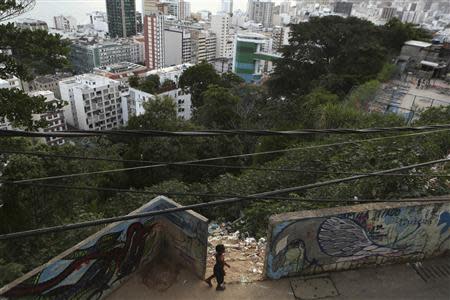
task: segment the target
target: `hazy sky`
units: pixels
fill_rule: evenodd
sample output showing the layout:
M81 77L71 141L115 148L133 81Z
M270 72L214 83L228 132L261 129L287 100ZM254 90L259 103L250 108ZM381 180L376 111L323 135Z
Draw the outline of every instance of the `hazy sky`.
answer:
M51 26L53 25L53 16L60 15L70 15L76 18L79 24L87 23L89 21L87 14L95 10L106 11L106 0L37 0L35 8L31 11L19 17L20 18L29 17L44 20ZM201 10L208 10L214 13L220 8L220 0L190 0L191 6L191 11L194 12ZM246 10L247 0L234 0L234 10L239 9ZM142 5L142 0L136 0L136 6L138 11L141 11ZM273 2L280 2L277 0Z

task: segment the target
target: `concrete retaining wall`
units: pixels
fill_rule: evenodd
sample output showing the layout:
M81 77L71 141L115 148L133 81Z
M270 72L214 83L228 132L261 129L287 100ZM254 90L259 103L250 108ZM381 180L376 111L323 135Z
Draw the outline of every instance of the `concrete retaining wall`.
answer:
M166 250L165 246L174 249L179 259L198 276L203 279L206 267L207 243L207 219L192 211L184 211L166 215L132 220L114 223L43 265L8 285L0 289L0 298L13 299L101 299L118 287L142 266L151 264L153 259ZM178 204L164 197L158 197L147 204L131 214L153 211L178 206Z
M309 275L357 268L368 265L376 265L418 260L429 257L443 254L450 251L450 203L415 203L376 203L275 215L270 218L268 242L266 251L265 274L268 278L275 279L288 276Z

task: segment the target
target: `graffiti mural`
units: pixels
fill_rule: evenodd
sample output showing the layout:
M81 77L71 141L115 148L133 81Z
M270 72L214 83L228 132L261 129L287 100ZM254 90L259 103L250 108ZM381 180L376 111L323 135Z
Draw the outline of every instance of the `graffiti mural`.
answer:
M328 209L311 212L300 212L294 218L292 213L272 217L270 222L265 271L268 278L276 279L286 276L314 274L331 271L355 268L365 265L373 265L418 259L438 255L450 250L450 204L435 203L435 204L404 206L389 205L389 208L383 208L383 204L359 205L345 208L345 213L341 207L337 210ZM321 217L310 217L314 214ZM367 207L371 209L361 210Z
M57 257L44 266L37 269L24 276L19 284L4 287L0 291L0 296L9 299L100 299L104 297L121 284L130 275L139 269L142 265L150 263L163 250L162 241L170 241L170 232L177 232L180 237L187 233L189 238L196 247L204 247L204 256L200 257L203 253L190 253L191 248L183 249L184 256L191 258L189 267L196 273L204 274L206 258L207 240L207 220L201 216L191 211L183 211L172 214L132 220L113 224ZM175 202L163 197L158 197L133 213L140 213L179 206ZM172 246L177 247L176 241Z

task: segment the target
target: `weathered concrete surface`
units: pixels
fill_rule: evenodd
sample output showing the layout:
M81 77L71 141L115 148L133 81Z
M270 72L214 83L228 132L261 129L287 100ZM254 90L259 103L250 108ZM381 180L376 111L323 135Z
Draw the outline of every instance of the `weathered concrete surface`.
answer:
M395 300L450 300L450 277L445 277L425 282L415 271L412 267L406 264L388 266L339 272L335 272L328 274L340 295L334 297L322 298L333 300ZM193 300L228 299L233 300L237 299L272 300L295 300L289 278L271 281L269 280L244 284L226 284L226 290L222 292L216 292L214 288L210 288L203 282L194 277L185 271L181 271L172 286L164 292L160 292L155 289L150 289L143 283L145 279L136 274L128 282L109 296L107 300L120 300L124 299L133 300L143 299L162 300L173 299ZM439 265L450 264L450 257L443 257L432 260Z
M99 299L104 297L127 280L130 275L139 270L143 266L150 266L162 252L166 256L170 253L176 257L178 262L199 277L203 278L206 266L207 236L207 219L192 211L182 211L168 215L140 218L119 222L112 224L56 257L46 264L32 271L8 285L0 289L0 299ZM176 202L164 197L157 197L131 214L161 210L179 206Z
M268 278L275 279L288 276L319 274L328 272L359 268L370 265L378 265L420 260L431 257L440 255L450 250L450 203L375 203L309 211L305 211L275 215L270 218L266 253L265 274Z

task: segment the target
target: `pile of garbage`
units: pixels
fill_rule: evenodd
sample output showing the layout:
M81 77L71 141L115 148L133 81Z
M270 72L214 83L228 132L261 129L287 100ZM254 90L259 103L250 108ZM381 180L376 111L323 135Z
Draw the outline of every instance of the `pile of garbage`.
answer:
M233 231L230 223L223 223L219 224L212 222L208 228L209 235L208 242L207 278L211 274L215 261L215 245L222 244L226 247L225 260L231 268L225 268L226 273L225 282L230 283L234 283L238 282L243 283L262 280L263 276L264 261L266 244L266 240L261 237L258 241L247 233L242 233L238 231Z

